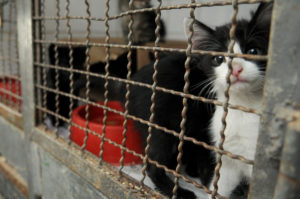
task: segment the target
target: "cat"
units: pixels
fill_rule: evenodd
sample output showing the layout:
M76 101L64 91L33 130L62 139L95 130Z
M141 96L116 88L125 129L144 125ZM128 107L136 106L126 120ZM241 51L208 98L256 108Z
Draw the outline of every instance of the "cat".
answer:
M126 78L128 70L127 69L127 65L128 61L127 56L126 52L119 56L116 60L109 60L109 71L111 76L122 78ZM85 71L86 47L72 47L73 51L73 68L78 70ZM71 89L69 80L70 72L63 70L58 70L58 75L59 79L58 90L69 94ZM70 50L68 46L58 46L57 50L58 52L58 66L63 67L70 68L69 60L70 58L69 54ZM86 75L75 72L73 74L73 79L74 83L73 88L74 89L73 93L75 96L79 96L81 90L86 87L86 81L87 83ZM58 114L66 118L69 118L70 105L70 101L69 97L63 95L59 95L58 102L59 100L59 110ZM102 96L104 92L104 86L105 80L99 77L90 76L90 88L92 92L96 90ZM47 81L46 83L48 88L56 89L56 84L55 86L56 78L55 79L56 73L55 69L50 68L47 73ZM56 94L52 92L47 92L47 109L55 113L56 107ZM105 67L106 63L100 61L90 65L90 72L98 74L105 74ZM49 55L49 61L51 65L55 65L55 45L51 44L48 49ZM136 50L132 50L131 58L132 60L131 69L133 74L137 70L136 55ZM109 96L112 100L117 94L113 92L115 91L112 82L109 86ZM52 124L56 123L55 116L49 114L48 116ZM78 106L78 101L73 99L74 104L72 110ZM59 126L62 126L66 123L62 120L59 120ZM91 97L94 102L100 99L94 99Z
M243 58L232 58L232 72L230 76L231 83L229 103L259 110L261 110L264 80L267 62L250 60ZM266 55L268 52L268 46L271 18L273 3L261 3L253 15L250 21L242 20L238 21L235 33L236 38L236 42L234 46L234 53L241 53L257 55ZM237 110L229 109L226 121L227 125L225 132L226 138L224 144L224 149L238 155L241 155L248 159L254 160L258 134L260 117L254 114L244 112ZM193 49L216 51L227 51L229 40L229 33L231 24L224 25L214 30L196 20L193 26L194 32L192 39L192 45ZM222 157L222 166L220 170L220 178L218 184L218 193L225 197L229 197L237 185L242 181L249 183L252 173L252 166L244 163L238 160L234 160L224 155ZM226 76L228 72L228 57L218 56L204 55L199 57L199 64L203 69L211 74L212 91L216 94L216 98L220 101L225 102ZM223 107L217 106L210 125L210 130L213 141L217 147L221 141L220 132L222 128ZM190 24L191 18L186 21L186 34L191 35L187 25ZM212 191L214 187L212 180L209 187Z
M141 45L146 43L155 41L156 37L155 35L156 23L155 24L156 12L154 11L150 11L152 12L147 12L139 13L132 15L133 17L133 23L132 28L133 32L132 39L133 44L137 44ZM129 27L128 26L130 20L129 16L125 16L123 17L122 18L122 29L125 40L128 40ZM146 1L134 1L133 4L133 9L151 8L151 5L149 0L144 0ZM118 4L119 12L127 12L129 9L129 0L118 0ZM164 41L164 38L166 34L166 30L164 24L162 20L160 20L160 34L161 38L160 41Z
M227 73L226 65L227 57L207 55L193 55L190 65L191 70L189 77L190 84L189 93L200 96L224 101L225 77ZM233 62L234 74L250 82L240 82L235 79L232 86L230 103L242 105L258 109L260 108L266 61L254 61L238 58L234 58ZM272 4L262 3L253 15L251 21L240 20L236 29L237 42L235 46L235 52L253 54L267 54ZM199 101L195 101L188 99L188 105L187 118L185 135L218 147L222 112L222 107L215 107ZM259 120L258 116L230 109L228 117L228 129L234 128L239 132L240 126L249 128L246 132L251 131L252 134L247 134L245 138L240 138L234 134L227 133L227 139L224 148L240 155L244 155L248 158L253 159L255 150ZM202 147L189 142L185 141L183 147L182 167L189 176L201 179L202 184L212 189L213 175L216 162L216 155L213 151L207 150ZM219 193L231 198L247 198L249 180L251 173L240 175L246 166L249 170L252 167L223 156L224 166L221 170L221 177L219 185ZM182 102L182 97L160 91L156 91L154 110L155 114L153 122L166 128L180 132L181 112L183 107ZM199 21L195 21L192 42L193 49L227 52L231 24L222 25L213 30ZM184 77L185 69L184 65L186 58L185 54L176 53L165 57L160 60L157 67L158 72L157 77L158 86L182 92L184 85ZM178 146L179 141L177 137L167 134L153 127L150 143L149 158L171 169L175 169L177 164ZM149 120L152 90L135 85L130 85L129 106L129 113L145 120ZM158 190L167 196L172 198L174 183L165 171L149 163L147 169L147 173ZM144 83L152 84L153 63L142 68L132 76L132 80ZM148 126L139 122L135 122L135 126L142 134L145 147L148 134ZM193 192L179 187L177 191L177 198L197 198ZM230 173L230 180L224 181L226 169L237 171L236 173ZM244 154L245 146L250 146L250 154ZM123 103L125 103L125 85L121 86L123 93ZM231 148L230 140L236 141L233 146L237 146L237 150ZM228 168L227 161L234 163L232 168ZM244 78L244 74L249 70L253 70L246 74ZM236 69L236 63L241 67ZM187 19L186 26L190 23ZM187 35L189 35L188 29L186 29Z
M214 157L212 152L190 142L184 140L182 163L186 173L192 177L201 178L202 184L208 184L213 173L214 161ZM154 110L155 114L153 122L159 125L180 133L180 123L182 119L181 113L183 106L182 101L182 97L161 91L157 91L155 98L155 106ZM186 54L174 53L162 58L157 65L158 73L157 78L158 86L178 91L182 91L185 83L184 78ZM207 143L212 144L209 134L208 135L209 121L211 120L213 107L200 101L198 102L188 99L188 105L186 129L185 135ZM150 141L149 158L155 160L171 169L176 169L177 161L179 138L154 128L152 130L152 137ZM149 121L152 90L147 88L134 85L130 85L129 105L128 110L130 114ZM159 168L152 164L148 164L147 173L150 178L160 192L170 197L172 196L172 191L174 183L164 170ZM206 75L197 68L197 62L191 63L191 72L189 77L190 83L189 93L197 95L201 92L203 97L208 94L208 90L199 84L207 79ZM152 75L154 71L152 63L143 67L132 76L132 81L153 84ZM148 135L148 126L139 122L135 122L135 126L142 136L144 143L146 147L146 139ZM177 193L178 198L195 198L195 194L192 192L179 187ZM125 85L122 85L123 97L122 101L125 103Z

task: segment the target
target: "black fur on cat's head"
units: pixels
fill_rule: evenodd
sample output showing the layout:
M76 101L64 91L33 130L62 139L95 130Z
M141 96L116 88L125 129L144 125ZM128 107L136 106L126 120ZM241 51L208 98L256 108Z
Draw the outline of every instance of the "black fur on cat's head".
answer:
M272 9L273 3L261 3L255 13L253 13L250 21L244 20L239 20L236 27L235 38L236 43L239 47L238 52L233 53L239 53L257 55L266 55L268 52L268 47L270 28ZM213 29L196 20L193 25L192 48L198 50L224 52L228 51L228 47L230 39L229 35L231 24L220 26ZM224 62L226 63L227 58L220 56L215 56L207 54L203 55L193 55L193 62L196 66L210 77L216 77L219 69L219 73L227 74L226 70L220 69ZM257 68L256 76L261 76L258 84L262 84L264 73L266 69L266 61L251 60L243 59L243 63L249 63L255 65ZM192 19L185 19L185 27L186 35L189 36L192 32L188 29Z

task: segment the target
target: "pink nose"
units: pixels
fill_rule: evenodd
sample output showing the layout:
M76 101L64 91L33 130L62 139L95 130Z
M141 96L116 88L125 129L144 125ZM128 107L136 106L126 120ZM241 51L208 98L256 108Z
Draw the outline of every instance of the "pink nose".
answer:
M232 74L233 76L238 77L243 70L243 68L239 65L234 65L233 67Z

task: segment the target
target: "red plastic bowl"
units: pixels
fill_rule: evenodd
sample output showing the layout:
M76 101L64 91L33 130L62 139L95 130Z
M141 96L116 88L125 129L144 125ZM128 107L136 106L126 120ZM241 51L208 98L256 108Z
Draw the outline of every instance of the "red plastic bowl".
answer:
M0 77L0 96L1 98L5 98L7 100L11 99L12 101L13 102L17 104L17 103L21 105L22 101L14 96L15 95L10 95L10 94L4 91L3 90L3 89L19 96L21 96L21 83L20 81L13 78L5 77ZM18 85L18 90L17 88Z
M123 136L122 134L124 129L123 126L124 117L113 112L107 111L106 133L105 137L121 145L122 145ZM126 146L127 148L136 152L143 155L144 148L143 150L142 141L139 132L137 132L133 125L133 120L128 120L127 126L127 130L126 137L127 135ZM104 115L103 109L95 106L89 106L89 122L88 127L90 130L102 135L103 123L102 123ZM121 152L120 148L109 143L105 140L103 147L103 160L111 164L116 165L120 165ZM99 137L89 132L88 131L88 135L86 149L99 157L100 149L100 145L102 141ZM72 118L73 122L86 129L85 110L86 104L75 109L73 112ZM71 140L80 146L83 145L86 132L73 125L72 124L71 131ZM125 151L124 165L134 165L139 164L143 161L138 157ZM108 107L115 109L119 111L123 111L123 108L120 102L114 101L108 102ZM101 102L99 104L103 105L105 103Z

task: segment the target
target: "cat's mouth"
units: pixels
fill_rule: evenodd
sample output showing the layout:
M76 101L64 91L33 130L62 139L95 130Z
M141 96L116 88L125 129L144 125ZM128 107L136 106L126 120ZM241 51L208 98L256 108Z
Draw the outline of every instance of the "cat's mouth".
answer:
M241 78L233 77L231 77L231 83L232 85L241 83L244 84L245 83L249 83L249 81L245 79Z

